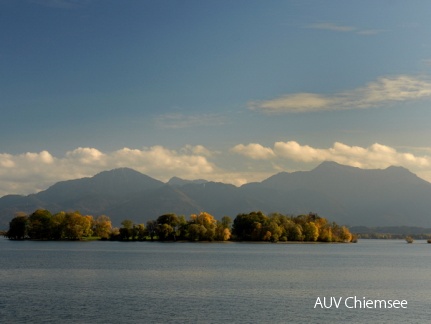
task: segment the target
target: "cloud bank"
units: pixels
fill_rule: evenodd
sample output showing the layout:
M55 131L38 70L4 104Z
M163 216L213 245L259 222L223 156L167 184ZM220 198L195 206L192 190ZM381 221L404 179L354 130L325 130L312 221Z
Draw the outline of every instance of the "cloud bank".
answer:
M0 154L0 196L13 193L26 194L36 192L44 189L58 181L92 176L101 171L122 167L129 167L164 181L175 175L188 179L192 179L196 177L213 178L217 173L217 167L206 158L211 152L202 146L192 146L188 145L179 151L171 150L161 146L154 146L149 148L137 149L123 148L119 150L107 153L102 152L94 148L78 148L68 152L62 157L55 157L47 151L42 151L38 153L28 153L16 155L6 154Z
M299 113L308 112L337 110L360 109L385 106L391 103L431 98L431 82L426 79L405 75L400 75L393 77L382 77L359 88L329 95L325 95L313 93L299 93L289 94L273 99L262 101L253 101L248 104L249 108L254 110L258 110L269 113L282 113L295 112Z
M272 148L253 143L246 145L240 144L232 148L231 152L242 155L251 159L287 161L291 161L303 163L319 163L325 161L333 161L342 164L367 169L377 169L386 168L390 166L403 166L415 172L425 171L431 168L431 157L426 155L422 156L417 156L411 153L407 153L399 152L394 148L376 143L368 147L350 146L336 141L331 148L317 148L306 145L302 145L295 141L289 141L287 142L275 142Z
M401 152L394 148L376 143L368 147L350 146L336 141L330 148L319 148L308 145L303 145L295 141L279 141L268 147L257 143L239 144L226 151L213 151L201 145L187 145L177 150L169 149L162 146L154 146L140 149L124 148L110 152L103 152L95 148L82 147L66 152L62 157L57 157L46 151L17 154L0 153L0 197L9 194L28 194L40 191L59 181L92 176L102 171L123 167L129 167L162 181L167 181L174 175L188 180L202 178L212 181L218 181L239 185L249 182L262 180L280 171L310 170L324 161L333 161L346 165L368 169L381 169L392 165L405 167L427 180L431 181L431 148L405 148L411 152Z

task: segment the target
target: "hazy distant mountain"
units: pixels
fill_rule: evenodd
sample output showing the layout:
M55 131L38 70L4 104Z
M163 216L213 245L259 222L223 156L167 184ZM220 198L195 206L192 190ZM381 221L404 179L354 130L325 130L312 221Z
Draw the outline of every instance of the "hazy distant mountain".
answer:
M206 211L219 218L227 214L233 218L239 213L261 210L266 213L279 212L286 214L295 214L315 212L339 224L369 226L414 226L431 227L431 184L421 179L406 169L399 167L392 167L382 170L366 170L342 165L332 162L325 162L311 171L290 173L282 172L258 183L252 183L237 187L229 184L210 182L203 180L185 180L174 177L167 184L130 169L125 168L102 172L93 177L60 182L39 193L26 196L10 195L0 198L0 228L7 228L9 222L15 212L21 211L29 213L38 208L46 208L54 212L62 210L78 210L86 214L98 215L107 214L117 226L123 219L130 219L138 223L143 223L164 213L174 212L188 216L199 211Z
M208 181L203 179L189 180L185 180L178 177L173 177L166 183L173 186L183 186L187 184L200 184L207 183Z

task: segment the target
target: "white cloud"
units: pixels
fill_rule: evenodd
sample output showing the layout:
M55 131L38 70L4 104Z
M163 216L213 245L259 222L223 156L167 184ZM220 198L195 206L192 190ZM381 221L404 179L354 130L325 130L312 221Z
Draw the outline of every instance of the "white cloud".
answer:
M275 155L272 149L263 146L259 144L253 143L247 145L239 144L232 148L231 152L243 155L255 160L264 160L269 159L275 156Z
M203 177L210 174L215 170L215 166L207 160L205 156L194 154L188 154L180 153L174 150L170 150L161 146L155 146L143 150L124 148L114 152L108 157L111 161L110 165L117 167L130 167L147 174L149 174L159 179L166 180L173 176L185 177L186 178Z
M75 161L83 165L100 164L105 160L106 156L105 154L94 148L84 148L80 147L72 151L70 151L66 153L66 157L71 161Z
M206 157L210 157L217 153L218 152L213 152L201 145L194 145L196 146L190 145L185 145L181 150L181 152L184 152L185 154L189 154L191 153L197 155L205 156Z
M317 148L306 145L302 145L295 141L289 141L287 142L275 142L272 148L266 147L260 147L268 153L267 157L272 156L272 160L283 161L291 161L303 163L319 163L325 161L333 161L342 164L367 169L386 168L390 166L402 166L420 175L428 174L431 170L431 156L424 155L420 156L405 152L399 152L394 148L376 143L368 147L350 146L336 141L331 148ZM248 151L244 150L232 149L232 151L247 157L253 158ZM243 148L259 146L259 144L253 143L246 146L242 145ZM235 147L242 147L238 145Z
M431 148L404 148L403 152L392 147L376 143L368 147L351 146L338 142L327 148L320 148L301 144L295 141L279 141L268 147L255 143L234 145L229 152L214 152L201 145L187 145L177 150L169 149L162 146L156 146L140 149L124 148L111 152L102 152L95 148L77 148L57 157L46 151L17 154L0 153L0 196L13 193L28 194L43 190L58 181L92 176L99 172L120 167L129 167L162 181L166 181L174 175L186 179L196 179L200 178L238 185L254 181L260 181L282 170L292 171L310 169L324 161L333 161L343 164L367 169L384 168L392 165L405 167L427 180L431 180L431 154ZM215 159L220 164L214 164Z
M45 189L54 183L63 180L92 176L99 172L120 167L129 167L166 182L172 175L190 179L201 178L207 178L212 181L212 177L219 177L220 170L206 158L212 153L203 146L187 146L179 151L167 149L161 146L154 146L149 148L139 149L124 148L113 152L104 153L94 148L78 148L68 152L62 157L55 157L46 151L36 153L32 152L16 155L4 153L0 155L0 196L13 193L25 194L32 193Z
M405 75L400 75L393 77L382 77L375 81L369 83L363 87L338 93L331 95L325 95L310 93L298 93L285 95L279 98L263 101L255 101L249 103L249 108L266 112L305 112L352 109L379 107L392 103L406 101L417 100L431 97L431 83L426 79Z

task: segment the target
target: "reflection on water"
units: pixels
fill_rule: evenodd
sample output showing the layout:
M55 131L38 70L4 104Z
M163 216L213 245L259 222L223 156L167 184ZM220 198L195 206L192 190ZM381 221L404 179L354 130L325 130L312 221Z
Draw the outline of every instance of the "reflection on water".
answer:
M115 322L132 323L329 323L348 321L352 323L383 322L426 322L429 316L430 290L431 246L419 241L409 245L402 241L363 240L356 244L288 244L206 243L110 242L20 242L0 240L0 322L5 323L111 323ZM316 298L323 297L366 297L370 299L404 299L408 301L408 309L348 309L344 307L328 309L314 309Z

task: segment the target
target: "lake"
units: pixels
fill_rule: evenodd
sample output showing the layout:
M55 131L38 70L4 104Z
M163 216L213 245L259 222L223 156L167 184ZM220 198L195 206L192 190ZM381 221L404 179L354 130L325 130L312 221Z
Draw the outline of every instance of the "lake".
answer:
M343 323L393 323L397 322L412 323L428 322L431 315L431 245L421 240L409 245L403 240L361 240L356 244L274 244L228 243L94 242L61 242L15 241L0 239L0 323ZM407 300L407 308L353 308L353 297L347 302L347 298L356 296L358 300ZM342 298L339 307L323 308L315 304L318 298L329 301L331 297Z

